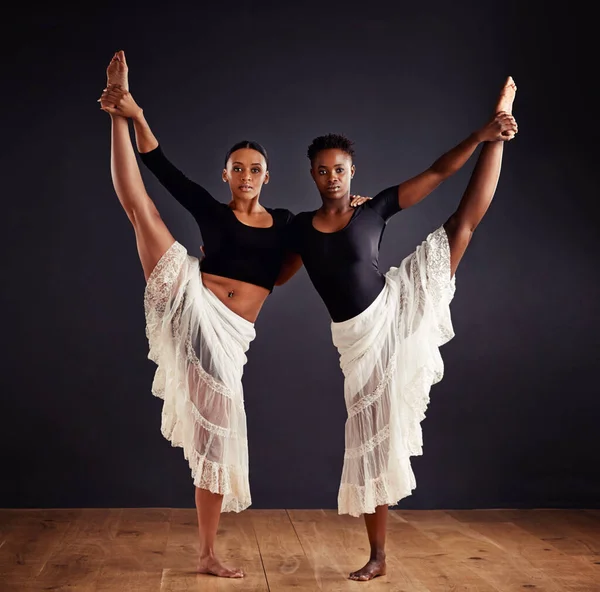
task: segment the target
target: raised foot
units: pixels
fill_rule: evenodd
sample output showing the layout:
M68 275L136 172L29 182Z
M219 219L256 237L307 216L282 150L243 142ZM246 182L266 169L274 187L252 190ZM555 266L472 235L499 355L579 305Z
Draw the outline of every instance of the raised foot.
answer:
M124 52L122 50L115 53L107 69L107 88L112 85L119 85L122 89L127 91L129 90L128 81L128 68Z
M374 560L370 560L364 567L357 571L353 572L349 575L349 579L357 581L368 581L380 576L386 575L386 566L385 559L376 559Z
M508 76L501 91L496 105L495 112L503 112L512 113L512 108L516 93L517 87L512 77Z
M203 574L208 574L225 578L242 578L246 574L240 569L231 569L225 566L214 556L209 556L199 560L197 572Z

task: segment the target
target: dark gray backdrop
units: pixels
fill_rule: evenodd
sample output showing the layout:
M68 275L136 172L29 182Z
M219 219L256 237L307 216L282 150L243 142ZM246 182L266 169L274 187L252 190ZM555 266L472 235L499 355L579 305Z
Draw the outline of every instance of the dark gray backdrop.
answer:
M261 197L264 204L299 211L319 206L304 151L314 136L329 132L345 133L357 142L355 192L368 195L417 173L487 120L504 78L511 73L519 88L514 110L521 132L508 147L496 197L459 269L452 308L456 337L442 349L446 365L445 380L433 387L424 430L424 456L413 460L418 490L401 504L407 508L597 506L600 499L597 423L600 404L597 382L598 351L597 176L596 122L590 93L593 39L586 38L585 23L591 18L571 4L555 13L526 2L354 6L347 3L260 3L180 8L170 2L153 11L148 5L20 6L21 17L4 25L11 46L4 56L2 175L3 229L2 302L3 308L1 505L5 507L193 506L189 470L180 449L172 449L160 434L160 402L149 393L155 366L147 360L142 301L144 284L131 229L112 189L109 167L110 118L95 103L105 83L105 67L116 49L127 50L132 90L156 134L176 164L222 200L230 199L220 179L223 154L234 141L256 138L270 150L272 180ZM269 298L258 321L245 375L254 508L335 507L343 452L344 409L341 376L325 310L303 271ZM381 253L382 269L398 263L455 209L476 158L418 207L396 216L388 226ZM193 219L144 171L147 187L174 236L195 254L202 241Z

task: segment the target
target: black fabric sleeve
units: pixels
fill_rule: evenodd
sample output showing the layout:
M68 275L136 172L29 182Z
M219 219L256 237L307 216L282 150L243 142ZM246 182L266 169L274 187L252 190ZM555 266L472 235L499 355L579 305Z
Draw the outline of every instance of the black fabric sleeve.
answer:
M140 157L145 166L151 171L175 199L195 217L200 214L220 203L212 197L210 193L202 187L188 178L168 160L160 145L150 152L140 153Z
M294 253L299 253L299 238L301 215L294 216L291 212L289 212L290 216L285 229L285 249Z
M401 210L398 197L398 185L395 185L380 192L369 201L365 203L365 205L376 211L386 222L395 214Z

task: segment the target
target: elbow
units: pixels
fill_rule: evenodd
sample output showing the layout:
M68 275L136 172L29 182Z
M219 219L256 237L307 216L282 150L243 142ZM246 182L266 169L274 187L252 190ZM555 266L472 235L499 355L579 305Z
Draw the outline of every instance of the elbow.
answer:
M445 180L457 172L460 169L457 167L453 167L436 162L430 167L430 171L438 180L438 184Z

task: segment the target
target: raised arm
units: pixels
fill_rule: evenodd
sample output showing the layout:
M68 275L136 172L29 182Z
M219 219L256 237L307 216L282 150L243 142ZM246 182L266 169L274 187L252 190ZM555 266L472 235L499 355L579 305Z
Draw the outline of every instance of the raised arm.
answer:
M167 159L145 118L143 110L135 101L130 93L119 87L108 87L102 94L101 101L103 105L110 105L114 113L133 120L137 144L141 160L175 199L193 215L196 219L207 211L220 203L212 197L210 193L201 186L188 178Z
M427 169L418 175L398 185L398 204L401 209L405 209L418 203L428 195L445 180L457 172L470 158L480 143L508 139L509 131L506 120L501 114L497 114L480 129L472 133L456 146L441 156Z
M154 150L159 146L159 142L154 135L145 117L143 110L140 108L138 112L132 117L133 121L136 141L138 152L142 155L150 152Z

